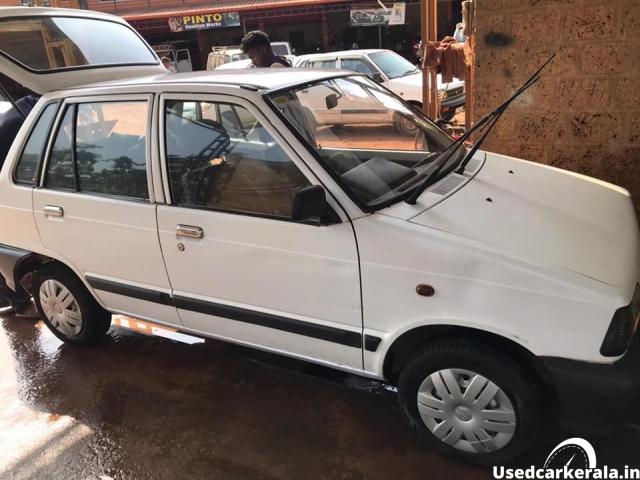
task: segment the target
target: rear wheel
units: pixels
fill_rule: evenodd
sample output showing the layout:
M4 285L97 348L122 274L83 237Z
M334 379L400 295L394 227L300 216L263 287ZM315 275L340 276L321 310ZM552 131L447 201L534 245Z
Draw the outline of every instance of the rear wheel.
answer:
M108 330L111 322L111 314L101 307L82 283L74 274L66 269L55 264L47 264L40 268L34 276L33 291L36 306L45 323L56 336L67 343L78 345L88 345L97 343Z
M408 422L425 444L445 454L468 462L487 466L511 463L530 449L541 430L542 414L541 394L537 383L519 365L503 354L483 345L461 339L448 339L431 343L416 353L401 373L399 381L399 398L402 411Z
M410 120L406 117L400 114L396 113L394 121L397 131L401 134L407 136L414 136L418 130L416 125ZM410 102L410 105L415 109L419 111L421 110L421 105L414 102Z

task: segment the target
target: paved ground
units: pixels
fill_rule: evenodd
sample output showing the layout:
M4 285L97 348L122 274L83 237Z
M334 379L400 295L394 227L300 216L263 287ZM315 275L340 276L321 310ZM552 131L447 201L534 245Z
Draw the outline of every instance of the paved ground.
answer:
M76 349L62 344L38 321L9 317L0 319L0 476L3 480L24 479L104 480L111 479L384 479L465 478L470 480L490 478L490 472L451 462L421 447L401 420L393 392L378 383L212 341L192 346L115 328L106 343L94 349ZM600 463L619 464L640 463L638 443L640 431L632 418L625 429L607 437L593 438ZM545 445L539 454L544 456L549 451Z

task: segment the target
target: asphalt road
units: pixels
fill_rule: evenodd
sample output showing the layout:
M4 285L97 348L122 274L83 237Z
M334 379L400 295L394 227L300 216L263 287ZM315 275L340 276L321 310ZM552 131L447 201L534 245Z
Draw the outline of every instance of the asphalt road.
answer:
M402 420L396 404L395 393L384 384L214 341L189 345L113 327L107 342L90 349L80 349L61 344L39 321L12 317L0 318L0 478L4 480L23 479L105 480L112 479L391 479L492 478L490 471L467 466L443 458L420 445ZM640 464L640 419L631 418L626 426L605 437L586 437L595 444L599 464L620 465ZM554 444L543 441L532 461L543 459Z

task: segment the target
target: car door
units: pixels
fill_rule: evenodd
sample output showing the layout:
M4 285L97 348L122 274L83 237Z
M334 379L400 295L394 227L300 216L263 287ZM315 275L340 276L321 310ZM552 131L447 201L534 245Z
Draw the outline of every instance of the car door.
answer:
M158 241L155 206L150 172L151 95L110 95L66 100L60 109L39 185L33 192L34 214L42 244L58 258L81 274L94 289L98 297L110 310L170 324L179 323L177 313L169 300L171 292Z
M291 148L256 109L245 100L227 96L177 94L163 96L161 124L165 189L170 204L158 206L159 236L177 307L185 327L220 338L286 354L358 370L362 368L362 325L358 260L354 231L348 221L320 226L291 221L292 198L297 190L317 180ZM182 113L202 112L195 121Z

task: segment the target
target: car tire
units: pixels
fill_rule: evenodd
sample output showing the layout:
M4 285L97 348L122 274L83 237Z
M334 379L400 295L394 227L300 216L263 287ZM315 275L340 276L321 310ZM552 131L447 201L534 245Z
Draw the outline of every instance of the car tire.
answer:
M418 130L417 126L401 114L396 113L395 115L394 124L396 129L401 135L409 137L415 137Z
M443 339L431 343L416 351L400 374L398 385L399 399L402 414L423 443L441 453L465 462L483 466L505 465L513 462L530 450L541 432L543 405L541 389L537 381L518 364L509 357L490 347L465 339Z
M111 314L102 308L80 280L70 271L56 264L50 263L43 266L34 273L33 292L36 307L44 322L55 336L66 343L78 346L94 345L101 340L109 329L111 322Z

